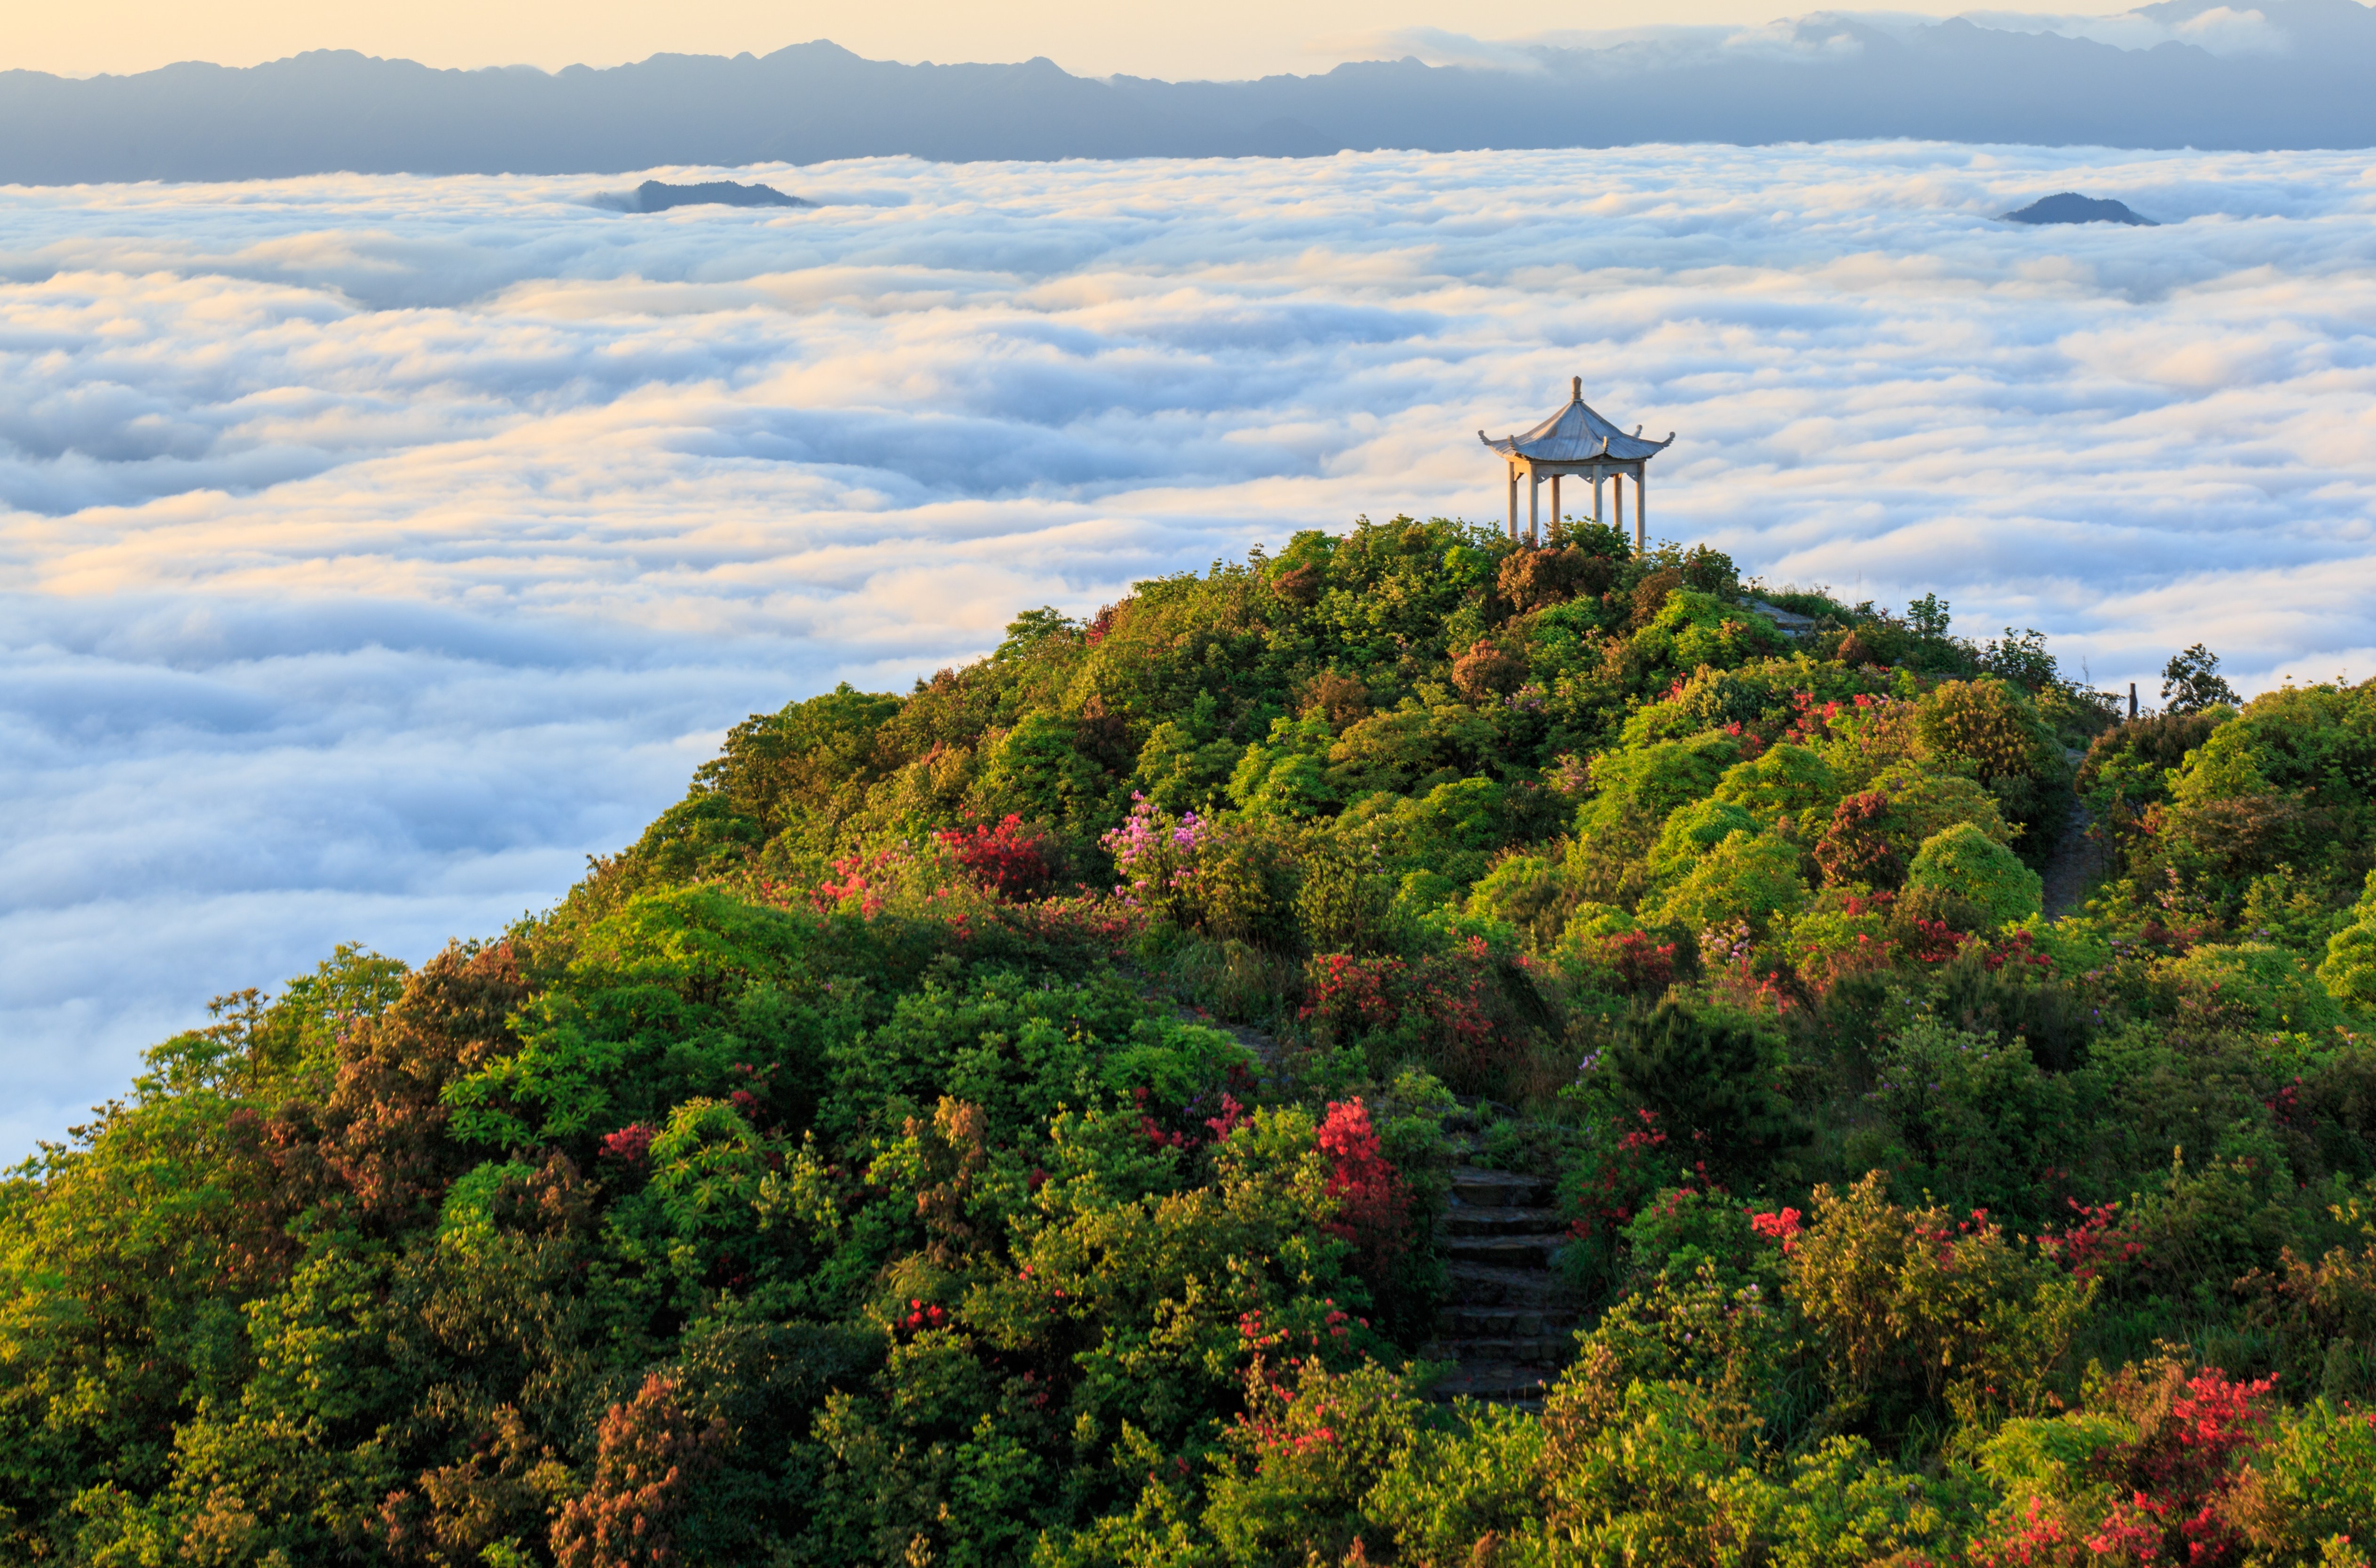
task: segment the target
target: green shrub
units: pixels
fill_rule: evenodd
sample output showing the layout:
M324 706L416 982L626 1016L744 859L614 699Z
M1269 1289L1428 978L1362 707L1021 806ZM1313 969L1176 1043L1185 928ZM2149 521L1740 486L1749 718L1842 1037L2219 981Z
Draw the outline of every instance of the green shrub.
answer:
M1925 840L1907 871L1908 889L1934 888L1972 903L1994 924L2011 924L2039 913L2042 904L2042 879L2009 849L1969 824L1958 824Z
M1819 753L1800 745L1783 743L1771 747L1755 759L1733 765L1718 783L1715 798L1740 805L1767 827L1794 828L1803 818L1812 823L1826 819L1841 793L1835 774Z
M1713 1170L1751 1178L1777 1153L1804 1142L1808 1132L1777 1086L1776 1054L1747 1026L1674 1004L1629 1016L1601 1061L1618 1105L1627 1112L1642 1107L1652 1111L1670 1142L1669 1158L1682 1167L1704 1159Z
M1755 836L1761 829L1756 818L1736 802L1711 798L1678 809L1668 816L1645 859L1645 868L1654 884L1669 885L1684 877L1735 832Z
M2376 1009L2376 871L2370 872L2366 891L2353 910L2353 922L2329 938L2325 955L2316 975L2334 1000Z
M1945 1028L1936 1018L1921 1018L1890 1041L1877 1063L1871 1099L1889 1117L1906 1149L1896 1169L1902 1190L1910 1195L1927 1193L1957 1206L2034 1222L2057 1220L2058 1193L2047 1171L2071 1168L2082 1152L2072 1138L2079 1101L2070 1081L2043 1073L2026 1042Z
M1807 900L1807 887L1800 872L1800 852L1793 844L1775 837L1735 832L1714 848L1646 912L1657 922L1696 932L1741 921L1759 936L1799 911Z
M2034 1414L2052 1397L2095 1288L2077 1284L1984 1215L1959 1214L1937 1206L1906 1210L1887 1201L1879 1171L1844 1192L1817 1188L1812 1222L1788 1253L1788 1294L1818 1339L1839 1419L1872 1423L1882 1431L1899 1432L1927 1412L1934 1419L1950 1408L1965 1422L1989 1411Z

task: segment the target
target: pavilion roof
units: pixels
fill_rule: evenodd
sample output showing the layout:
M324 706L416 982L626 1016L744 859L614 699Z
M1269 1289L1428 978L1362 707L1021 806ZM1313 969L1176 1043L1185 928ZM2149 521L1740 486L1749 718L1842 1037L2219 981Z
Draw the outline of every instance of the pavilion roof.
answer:
M1588 462L1598 459L1634 461L1662 452L1676 438L1672 433L1663 441L1641 440L1638 425L1634 434L1627 434L1585 403L1580 396L1580 378L1572 385L1574 391L1570 403L1525 434L1494 440L1479 432L1481 442L1499 453L1543 462Z

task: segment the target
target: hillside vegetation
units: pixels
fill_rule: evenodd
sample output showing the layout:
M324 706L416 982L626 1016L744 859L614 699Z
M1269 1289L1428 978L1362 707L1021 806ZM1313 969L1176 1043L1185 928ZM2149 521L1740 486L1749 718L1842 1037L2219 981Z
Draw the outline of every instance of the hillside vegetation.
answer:
M843 688L739 724L680 802L544 914L413 968L355 948L155 1048L129 1093L0 1185L0 1560L97 1564L2369 1564L2376 1491L2376 685L2288 687L2238 706L2199 647L2173 661L2165 711L2132 721L2063 677L2037 633L1965 642L1934 598L1898 612L1740 585L1729 560L1586 529L1529 551L1461 525L1398 519L1154 582L1086 623L1031 611L990 657L886 696ZM1556 1265L1586 1325L1531 1406L1431 1398L1455 1134L1460 1158L1554 1182L1570 1231ZM1815 618L1796 641L1750 606L1758 598Z

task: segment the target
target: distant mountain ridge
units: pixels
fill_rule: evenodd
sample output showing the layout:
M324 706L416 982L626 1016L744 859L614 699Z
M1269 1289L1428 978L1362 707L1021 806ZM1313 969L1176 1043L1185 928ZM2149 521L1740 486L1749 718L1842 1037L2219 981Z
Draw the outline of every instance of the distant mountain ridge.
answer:
M868 60L824 41L755 56L662 55L611 69L446 71L347 52L316 52L244 69L186 63L133 76L72 79L27 71L0 72L0 183L261 179L334 172L606 173L675 164L725 166L905 154L942 160L1306 155L1384 148L1449 150L1707 141L1740 144L1897 137L1960 141L2253 149L2376 146L2376 12L2351 0L2270 0L2260 8L2286 47L2223 56L2186 42L2128 50L2084 39L1982 28L1962 19L1909 28L1834 13L1768 30L1755 49L1682 48L1657 38L1584 49L1533 48L1521 70L1397 61L1348 64L1320 75L1221 83L1073 77L1044 57L1011 65L909 65ZM2201 6L2149 7L2181 19Z

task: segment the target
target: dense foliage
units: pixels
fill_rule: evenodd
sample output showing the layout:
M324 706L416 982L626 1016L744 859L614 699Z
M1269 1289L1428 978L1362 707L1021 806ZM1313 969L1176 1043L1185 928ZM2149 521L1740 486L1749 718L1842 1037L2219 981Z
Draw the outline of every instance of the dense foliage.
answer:
M2063 679L2037 633L1963 642L1934 597L1899 614L1740 583L1729 560L1586 529L1533 551L1459 525L1395 520L1137 588L1087 623L1028 612L992 656L893 697L841 689L738 725L682 801L544 915L410 970L354 948L155 1049L133 1090L0 1185L0 1559L23 1562L556 1564L2052 1563L2367 1564L2376 1492L2376 685L2288 687L2238 706L2199 646L2174 660L2167 712L2130 720ZM1467 1157L1555 1181L1572 1229L1559 1265L1587 1324L1537 1409L1430 1398L1452 1125ZM1757 602L1814 618L1794 639Z

